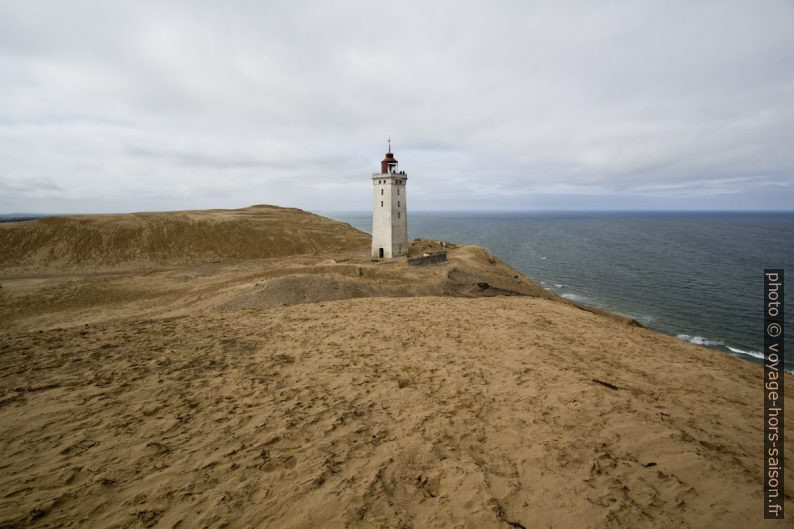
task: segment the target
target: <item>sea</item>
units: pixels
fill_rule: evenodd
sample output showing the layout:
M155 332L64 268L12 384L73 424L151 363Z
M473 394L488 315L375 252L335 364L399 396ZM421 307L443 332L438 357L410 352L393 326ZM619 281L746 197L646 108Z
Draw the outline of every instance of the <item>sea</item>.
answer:
M784 268L794 275L794 213L678 212L411 212L408 220L409 238L423 238L482 246L548 290L568 299L631 316L648 328L754 362L763 361L763 269ZM326 216L349 223L360 230L371 233L371 212L321 212ZM785 369L794 373L794 352L785 361ZM792 328L793 305L787 312L784 327Z

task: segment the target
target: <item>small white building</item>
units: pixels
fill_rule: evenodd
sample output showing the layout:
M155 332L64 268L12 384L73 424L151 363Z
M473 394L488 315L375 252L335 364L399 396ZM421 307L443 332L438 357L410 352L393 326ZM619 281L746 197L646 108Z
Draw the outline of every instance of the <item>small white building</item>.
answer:
M379 258L390 258L404 255L408 250L406 195L406 186L407 176L404 171L398 171L398 163L392 154L389 140L389 147L384 159L381 163L381 172L373 174L372 179L374 186L372 239L372 256Z

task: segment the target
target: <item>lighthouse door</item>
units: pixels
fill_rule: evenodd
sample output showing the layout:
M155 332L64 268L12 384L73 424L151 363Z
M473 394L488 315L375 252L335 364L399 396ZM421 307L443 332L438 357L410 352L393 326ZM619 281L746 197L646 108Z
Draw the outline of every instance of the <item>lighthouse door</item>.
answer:
M382 258L384 257L384 250L383 248L379 248L379 257Z

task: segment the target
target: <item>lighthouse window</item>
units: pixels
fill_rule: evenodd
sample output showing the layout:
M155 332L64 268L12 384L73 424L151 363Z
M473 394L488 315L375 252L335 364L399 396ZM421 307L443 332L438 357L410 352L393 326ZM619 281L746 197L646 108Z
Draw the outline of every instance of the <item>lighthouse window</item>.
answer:
M400 217L400 212L398 212L398 220Z
M381 190L381 195L385 194L384 193L384 191L382 188Z
M400 201L397 202L398 207L400 207Z
M401 189L397 188L397 193L399 197L400 194L400 190Z
M383 207L383 201L381 201L381 207Z

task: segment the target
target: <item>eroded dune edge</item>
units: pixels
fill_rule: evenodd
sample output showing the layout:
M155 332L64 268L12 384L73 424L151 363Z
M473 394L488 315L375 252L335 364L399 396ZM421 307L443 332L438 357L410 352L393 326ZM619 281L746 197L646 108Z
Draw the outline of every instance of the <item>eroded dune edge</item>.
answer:
M371 262L368 236L346 225L293 209L257 206L244 209L44 219L0 226L0 492L0 527L640 527L754 527L760 522L762 497L761 372L759 366L646 330L617 315L582 309L549 293L480 247L447 245L448 263L410 268L402 260ZM420 241L422 251L432 251L434 242Z

